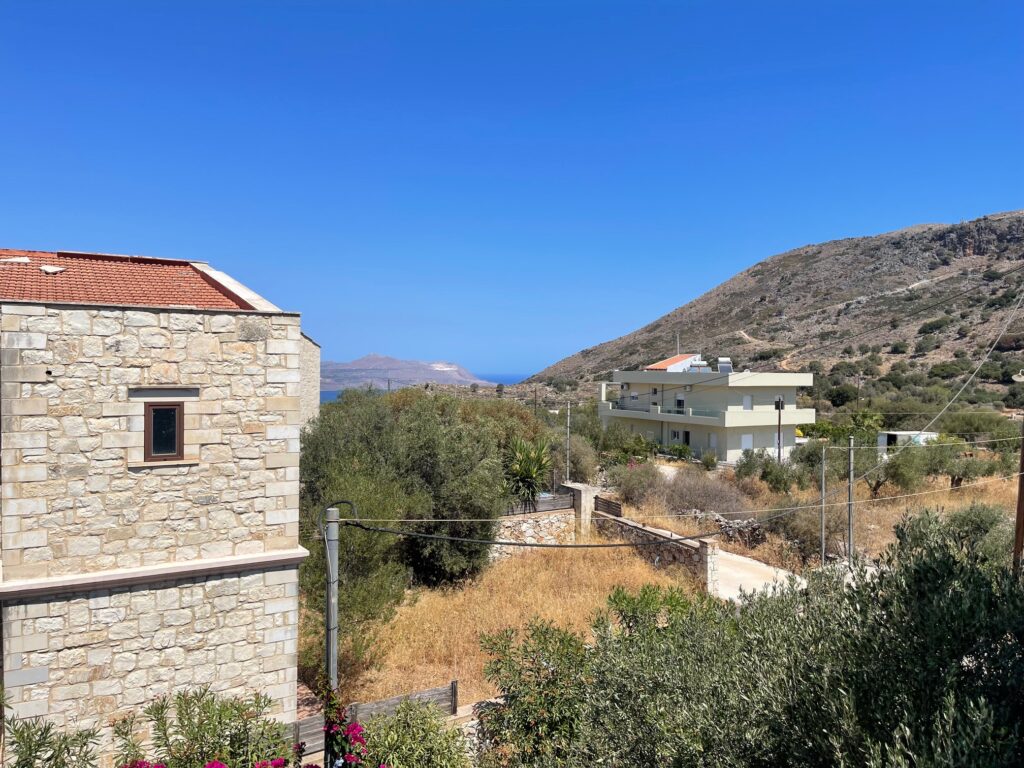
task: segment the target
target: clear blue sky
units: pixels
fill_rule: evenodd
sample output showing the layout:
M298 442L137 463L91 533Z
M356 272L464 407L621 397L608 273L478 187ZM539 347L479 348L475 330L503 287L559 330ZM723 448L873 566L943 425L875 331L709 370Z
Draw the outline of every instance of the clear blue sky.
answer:
M582 348L636 329L770 254L811 242L1024 207L1024 5L1019 2L657 2L596 0L247 2L66 2L0 2L0 246L133 253L208 260L286 308L303 312L305 329L323 343L325 359L349 359L371 351L409 358L454 360L482 373L529 373Z

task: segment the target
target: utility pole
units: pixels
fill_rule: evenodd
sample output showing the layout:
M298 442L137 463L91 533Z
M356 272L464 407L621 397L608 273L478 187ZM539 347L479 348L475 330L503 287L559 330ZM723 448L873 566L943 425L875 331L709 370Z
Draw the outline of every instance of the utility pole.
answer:
M325 623L327 676L332 692L338 688L338 638L339 620L338 597L339 557L339 531L340 515L338 507L332 506L325 511L325 538L327 565L326 592L326 619Z
M676 355L680 355L680 349L679 332L677 331L675 335L676 337Z
M782 419L782 411L784 407L784 399L781 397L777 397L775 401L775 408L777 412L778 419L777 434L777 461L780 465L782 461L782 437L781 433Z
M536 418L538 414L538 395L537 388L535 385L534 392L534 417Z
M571 412L571 401L567 401L566 439L565 466L565 481L567 484L570 480L570 434Z
M1019 577L1021 568L1022 554L1024 547L1024 414L1022 414L1022 434L1018 481L1018 489L1013 556L1013 567L1014 575ZM1015 382L1024 383L1024 369L1012 377Z
M1022 436L1018 480L1018 489L1013 558L1014 575L1019 577L1020 573L1022 557L1022 550L1024 550L1024 417L1022 417Z
M853 546L854 526L854 508L853 504L854 496L854 437L851 433L849 437L848 460L848 524L847 547L847 560L852 565L854 548Z
M387 392L390 393L391 391L391 378L387 378Z
M821 566L824 567L826 554L826 471L827 443L823 439L822 446L821 469L820 488L821 494L820 529L820 550Z

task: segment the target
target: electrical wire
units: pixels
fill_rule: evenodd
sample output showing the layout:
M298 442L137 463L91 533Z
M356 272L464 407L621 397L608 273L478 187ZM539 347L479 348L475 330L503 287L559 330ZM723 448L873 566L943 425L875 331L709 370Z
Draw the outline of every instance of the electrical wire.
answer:
M579 544L563 544L519 542L514 541L479 539L468 537L451 536L367 525L365 521L344 519L339 524L366 531L433 540L452 541L496 546L545 549L602 549L665 545L665 541L589 543ZM1019 476L1024 473L1019 473L990 478L953 489L937 489L891 497L855 501L854 504L870 503L895 500L941 492L956 491ZM720 530L690 535L681 535L665 530L669 542L690 541L714 537L726 533ZM604 518L642 525L646 520L669 518L678 519L684 515L666 515L662 516L645 516L640 519L610 517ZM753 518L754 522L761 524L783 517L789 511L766 518ZM427 520L406 521L392 520L374 520L375 523L414 522L425 523L443 521ZM789 509L822 509L820 503ZM839 502L828 506L845 506L847 502ZM458 522L472 522L467 519Z

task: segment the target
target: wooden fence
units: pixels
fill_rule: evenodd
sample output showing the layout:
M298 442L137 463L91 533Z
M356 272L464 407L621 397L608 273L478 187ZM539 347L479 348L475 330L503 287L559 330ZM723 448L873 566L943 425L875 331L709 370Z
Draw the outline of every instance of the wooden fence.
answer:
M507 515L516 515L527 514L535 512L543 512L560 510L573 508L573 493L567 493L565 494L557 494L539 498L532 504L521 502L510 505L505 513Z
M595 511L611 515L617 517L622 517L622 504L599 496L595 496Z
M404 700L433 703L447 715L455 715L458 708L458 681L454 680L448 685L369 703L353 703L348 706L348 719L364 721L376 715L393 714ZM305 742L307 754L311 755L322 752L324 748L323 718L320 713L297 721L294 725L294 737L296 742Z

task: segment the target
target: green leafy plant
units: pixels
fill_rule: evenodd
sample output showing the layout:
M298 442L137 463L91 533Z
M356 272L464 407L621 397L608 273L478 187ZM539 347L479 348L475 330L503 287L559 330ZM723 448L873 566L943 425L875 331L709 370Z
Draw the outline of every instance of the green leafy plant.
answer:
M507 493L513 498L527 505L535 505L536 500L551 475L551 459L549 443L543 437L531 443L516 436L508 447L505 469L505 482Z
M424 765L433 768L470 768L466 739L458 729L449 727L437 706L422 702L405 701L400 704L394 714L374 717L366 723L365 735L368 747L367 759L374 764L383 764L391 768L419 768Z
M230 768L247 768L263 760L290 759L291 747L286 726L267 717L272 699L262 694L226 698L218 697L207 688L200 689L180 692L172 697L162 697L149 704L143 711L150 727L155 760L169 768L202 768L212 761L220 761ZM130 718L116 725L114 730L117 754L127 762L138 759L142 749L135 736L136 718Z

